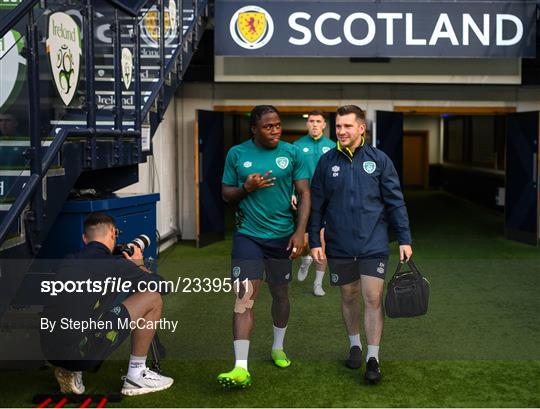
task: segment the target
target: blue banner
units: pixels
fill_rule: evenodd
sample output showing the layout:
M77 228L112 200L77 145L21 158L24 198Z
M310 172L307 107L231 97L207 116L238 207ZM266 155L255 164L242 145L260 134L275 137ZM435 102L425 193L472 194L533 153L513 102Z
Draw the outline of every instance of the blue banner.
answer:
M215 55L255 56L370 57L452 57L500 58L535 57L536 47L536 1L508 2L469 1L465 2L379 2L375 3L356 1L317 2L280 0L274 1L259 1L217 0L215 18Z

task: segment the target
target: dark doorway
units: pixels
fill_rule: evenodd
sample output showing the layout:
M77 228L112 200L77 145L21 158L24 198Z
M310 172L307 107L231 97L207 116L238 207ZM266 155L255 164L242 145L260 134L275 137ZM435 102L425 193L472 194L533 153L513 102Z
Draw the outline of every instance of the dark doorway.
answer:
M224 115L220 112L198 110L196 116L196 150L195 155L196 165L195 169L196 177L196 241L197 247L203 247L216 241L223 240L225 236L224 204L221 195L221 182L224 166Z
M539 231L538 198L539 194L538 185L538 144L539 122L539 112L524 112L507 115L506 152L506 184L505 207L505 233L508 238L534 245L538 245Z

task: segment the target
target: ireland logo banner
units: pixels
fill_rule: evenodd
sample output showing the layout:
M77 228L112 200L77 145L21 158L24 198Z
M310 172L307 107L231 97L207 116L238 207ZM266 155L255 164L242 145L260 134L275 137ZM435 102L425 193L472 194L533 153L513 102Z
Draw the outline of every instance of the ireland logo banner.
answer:
M52 74L56 88L63 102L67 107L71 102L75 94L78 83L80 71L80 58L82 54L80 29L76 22L68 14L61 12L50 14L49 20L48 37L46 42Z

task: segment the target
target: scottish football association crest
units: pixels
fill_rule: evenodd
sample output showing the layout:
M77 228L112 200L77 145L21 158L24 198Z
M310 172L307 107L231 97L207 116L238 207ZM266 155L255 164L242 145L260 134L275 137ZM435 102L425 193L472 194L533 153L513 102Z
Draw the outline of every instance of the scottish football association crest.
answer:
M371 174L375 171L376 167L376 166L375 162L371 161L365 161L363 164L363 169L364 169L366 173Z
M80 57L82 53L80 29L74 19L67 14L62 12L57 12L50 15L49 20L48 37L46 41L53 79L57 90L63 102L67 106L71 103L77 89L80 71Z
M239 46L248 49L257 49L262 47L268 43L273 35L274 27L272 18L266 10L257 6L246 6L239 9L232 17L230 23L230 32L233 39Z
M277 159L276 157L276 162L277 166L281 169L286 169L289 163L289 159L286 157L278 157Z

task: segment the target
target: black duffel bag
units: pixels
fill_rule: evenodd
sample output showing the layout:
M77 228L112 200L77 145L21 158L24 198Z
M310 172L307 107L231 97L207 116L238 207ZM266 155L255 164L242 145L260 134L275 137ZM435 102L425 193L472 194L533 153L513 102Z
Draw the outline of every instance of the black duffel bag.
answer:
M428 309L429 291L429 282L419 271L413 261L410 259L406 262L399 262L395 273L388 283L385 301L385 308L387 316L391 318L411 317L420 316L426 314ZM410 270L408 271L401 271L403 264L407 264Z

